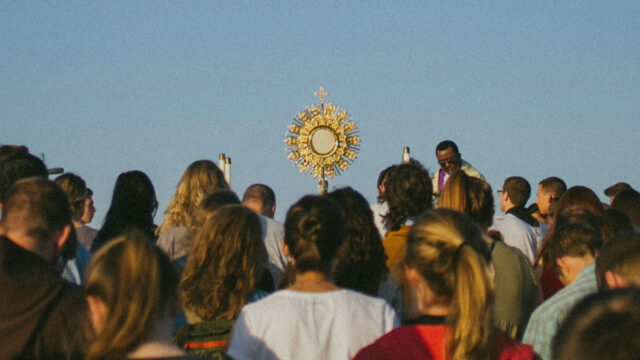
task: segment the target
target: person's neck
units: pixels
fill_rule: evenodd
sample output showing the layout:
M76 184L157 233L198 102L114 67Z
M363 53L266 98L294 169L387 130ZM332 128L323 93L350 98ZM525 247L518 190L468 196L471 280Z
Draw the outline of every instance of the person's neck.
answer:
M340 288L336 286L328 279L327 275L321 272L317 271L307 271L303 273L296 273L295 278L293 285L288 288L289 290L303 292L314 292L318 293L325 292L329 292L339 290Z
M73 225L76 229L81 227L84 226L84 223L80 221L74 220L72 220Z
M133 359L140 358L169 357L186 355L185 352L172 343L172 319L165 316L163 319L159 319L153 328L152 332L138 346L127 355L127 358Z

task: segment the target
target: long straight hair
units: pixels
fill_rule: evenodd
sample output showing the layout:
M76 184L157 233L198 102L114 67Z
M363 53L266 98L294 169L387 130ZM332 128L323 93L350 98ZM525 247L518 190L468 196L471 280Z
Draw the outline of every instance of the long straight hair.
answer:
M143 341L151 332L156 322L167 309L170 303L176 296L178 277L176 272L169 260L144 234L137 230L131 230L102 246L93 256L88 269L84 288L86 296L94 296L103 301L108 310L103 329L97 334L89 347L86 359L116 359L123 358Z

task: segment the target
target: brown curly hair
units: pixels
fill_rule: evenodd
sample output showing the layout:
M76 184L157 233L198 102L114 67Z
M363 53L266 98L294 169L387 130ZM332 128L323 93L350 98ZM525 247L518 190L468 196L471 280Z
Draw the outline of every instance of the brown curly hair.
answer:
M266 252L262 239L262 230L258 216L242 205L225 205L206 216L202 226L194 235L192 247L180 281L181 297L183 306L205 320L232 320L236 317L255 287L262 273L266 257Z

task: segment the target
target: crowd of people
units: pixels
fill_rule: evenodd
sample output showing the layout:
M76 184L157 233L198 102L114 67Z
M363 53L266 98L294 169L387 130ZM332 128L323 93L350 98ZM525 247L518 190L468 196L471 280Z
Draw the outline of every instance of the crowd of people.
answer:
M640 351L640 193L624 182L603 190L611 202L602 204L592 189L579 185L568 187L560 177L549 177L539 181L534 204L526 207L533 189L527 180L519 176L508 176L495 193L479 171L463 159L455 142L447 140L437 145L435 152L440 168L432 175L414 158L384 168L378 179L378 202L370 205L359 192L347 186L322 195L306 195L289 207L284 224L273 219L277 196L267 184L253 184L239 197L226 182L223 172L209 159L192 162L181 176L159 226L153 223L158 204L152 180L142 171L122 172L115 182L111 203L99 229L90 227L95 211L91 189L79 174L65 173L50 180L47 166L24 146L0 145L0 335L0 358L9 359L524 359L634 359Z

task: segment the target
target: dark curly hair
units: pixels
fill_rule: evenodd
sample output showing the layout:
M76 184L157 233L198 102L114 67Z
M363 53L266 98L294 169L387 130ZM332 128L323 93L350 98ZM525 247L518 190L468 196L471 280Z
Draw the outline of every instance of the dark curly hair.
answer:
M345 235L345 224L340 208L331 198L307 195L291 206L287 213L285 224L285 242L295 263L295 273L303 273L309 271L318 271L330 276L331 265L338 249L344 241Z
M389 172L385 181L385 191L382 198L389 204L389 211L383 220L386 226L389 231L395 231L399 229L405 221L416 216L421 213L432 208L432 183L427 171L417 160L412 160L408 163L399 165L392 168Z
M374 223L372 213L366 200L361 194L350 187L346 187L331 192L327 196L335 200L342 207L342 213L345 218L346 232L346 252L338 262L334 271L334 283L341 287L348 288L377 297L379 285L387 270L385 264L386 258L380 237Z

